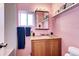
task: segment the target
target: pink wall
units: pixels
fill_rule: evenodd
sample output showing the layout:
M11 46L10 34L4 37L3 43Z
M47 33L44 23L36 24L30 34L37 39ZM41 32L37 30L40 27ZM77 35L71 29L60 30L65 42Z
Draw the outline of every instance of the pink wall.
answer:
M49 25L49 30L35 30L34 26L33 28L32 26L33 33L34 31L36 35L39 35L43 33L44 34L50 34L50 33L52 30L52 22L51 17L52 17L51 13L51 9L52 5L49 3L42 3L44 4L40 3L21 3L17 4L17 11L18 12L18 10L25 10L33 12L38 8L42 9L43 10L49 11L49 23L48 27ZM29 38L26 38L26 48L25 49L17 50L17 55L30 55L31 51L31 46ZM17 17L17 19L18 19L18 18ZM18 21L17 22L18 24ZM27 42L28 42L28 43L27 44ZM17 14L18 14L18 13L17 13Z
M51 28L52 24L52 19L51 21L52 13L51 12L52 8L51 10L52 4L50 3L21 3L17 4L17 10L24 10L33 12L38 8L42 10L50 11L49 12L49 22L48 27L49 25L49 30L38 30L40 31L36 30L35 29L34 27L32 27L34 32L37 34L35 35L39 35L43 33L48 33L52 31L52 26ZM18 19L18 18L17 17L17 19Z
M77 7L72 9L59 15L55 17L55 20L54 18L51 20L54 20L54 34L58 36L62 37L62 55L64 55L66 53L69 46L74 46L79 48L79 6Z
M38 3L34 4L33 3L31 4L27 3L27 4L22 3L24 4L17 4L17 11L20 10L24 10L33 11L37 8L39 7L43 9L43 8L49 11L50 12L49 25L49 30L35 30L35 28L33 28L33 30L36 34L37 35L44 33L50 33L50 31L54 31L54 34L61 37L62 39L62 55L66 54L64 53L67 52L68 47L71 46L79 47L78 43L79 41L79 35L78 37L79 33L78 31L79 29L79 19L78 21L79 17L79 10L78 12L79 8L79 7L73 8L73 9L63 13L59 15L54 18L53 17L51 21L52 14L51 16L52 8L51 10L52 5L50 4L36 4ZM25 49L17 50L17 55L30 55L31 51L31 46L29 38L26 38L26 48Z

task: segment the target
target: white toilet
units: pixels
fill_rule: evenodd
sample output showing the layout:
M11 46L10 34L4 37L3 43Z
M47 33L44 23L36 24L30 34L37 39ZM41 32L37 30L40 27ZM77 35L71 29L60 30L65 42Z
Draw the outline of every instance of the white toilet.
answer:
M66 55L64 56L79 56L79 48L73 47L72 46L68 48L68 52L64 54Z

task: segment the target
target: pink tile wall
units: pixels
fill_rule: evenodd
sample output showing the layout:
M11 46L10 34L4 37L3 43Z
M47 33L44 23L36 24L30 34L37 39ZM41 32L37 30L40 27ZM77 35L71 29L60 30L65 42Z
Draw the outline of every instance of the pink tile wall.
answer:
M62 37L62 55L64 55L67 51L68 47L71 46L78 47L79 49L79 6L77 7L72 9L59 15L60 16L55 17L55 20L53 17L54 23L54 34L58 36Z

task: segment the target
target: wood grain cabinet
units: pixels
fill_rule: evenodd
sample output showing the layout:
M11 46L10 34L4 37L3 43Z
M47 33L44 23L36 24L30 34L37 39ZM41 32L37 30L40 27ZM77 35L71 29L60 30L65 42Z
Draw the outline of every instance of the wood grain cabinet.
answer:
M35 40L31 40L32 48L32 56L61 56L61 38L58 38L54 39L45 39Z

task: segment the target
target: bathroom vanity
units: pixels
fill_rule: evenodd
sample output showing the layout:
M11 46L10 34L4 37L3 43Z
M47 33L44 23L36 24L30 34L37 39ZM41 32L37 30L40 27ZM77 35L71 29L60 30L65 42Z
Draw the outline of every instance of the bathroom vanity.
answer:
M31 37L31 41L32 49L32 56L61 56L61 38L53 36L33 36L35 37Z

